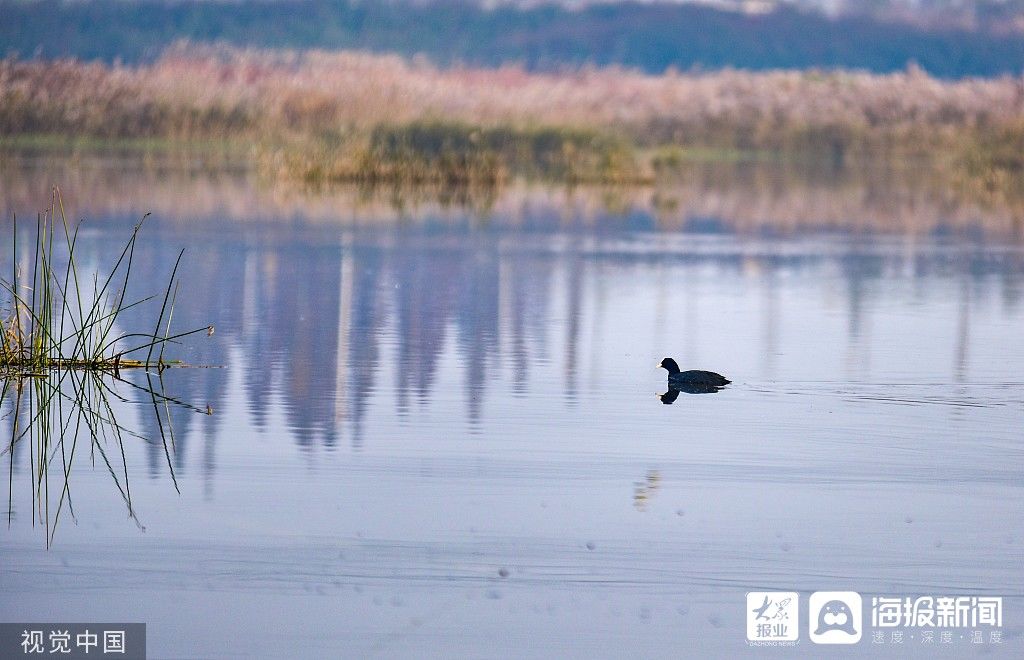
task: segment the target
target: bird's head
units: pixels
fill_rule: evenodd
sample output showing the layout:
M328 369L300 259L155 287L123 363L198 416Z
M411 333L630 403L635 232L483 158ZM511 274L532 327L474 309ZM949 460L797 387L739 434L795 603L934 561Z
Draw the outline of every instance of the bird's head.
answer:
M658 367L666 369L670 374L679 373L680 370L675 360L669 357L665 357L659 364Z

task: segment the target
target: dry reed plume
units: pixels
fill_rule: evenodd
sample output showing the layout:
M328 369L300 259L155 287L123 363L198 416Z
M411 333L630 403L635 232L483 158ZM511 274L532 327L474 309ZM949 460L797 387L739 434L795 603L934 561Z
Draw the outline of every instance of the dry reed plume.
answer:
M1004 146L1024 144L1024 78L937 80L917 69L888 75L812 71L676 73L654 76L621 69L581 69L554 74L532 73L512 65L492 70L457 68L441 69L421 60L361 53L263 51L184 45L169 50L154 64L130 67L63 61L21 61L9 58L0 62L0 135L52 134L77 137L251 140L255 138L276 169L300 169L310 178L337 172L362 175L354 178L395 178L396 163L424 177L441 167L457 179L502 177L510 159L548 159L560 167L584 155L589 169L568 176L606 175L620 170L622 142L638 147L692 146L817 152L840 157L880 150L931 155L946 149L982 168L1021 169L1020 151ZM672 154L654 164L672 164Z

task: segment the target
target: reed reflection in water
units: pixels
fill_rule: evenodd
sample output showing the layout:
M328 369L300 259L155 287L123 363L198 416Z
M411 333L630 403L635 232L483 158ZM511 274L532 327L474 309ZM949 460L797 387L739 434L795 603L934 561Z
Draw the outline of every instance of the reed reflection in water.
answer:
M570 407L594 392L601 378L617 378L632 388L643 381L665 390L642 357L677 350L683 357L763 385L789 381L876 385L969 383L977 379L1016 382L1015 369L995 358L1008 348L991 341L991 334L1008 330L1021 317L1023 259L1020 249L974 241L837 235L779 239L712 233L659 233L620 224L589 229L509 229L428 217L421 225L374 228L316 225L287 231L212 218L185 225L154 218L154 241L136 248L142 264L132 285L143 291L158 285L177 255L162 245L187 245L189 266L182 283L191 293L177 305L176 322L187 328L215 319L219 340L187 346L187 362L241 369L241 390L231 392L229 370L204 371L187 378L196 398L218 410L229 400L242 400L255 430L267 430L270 415L278 405L296 442L302 447L364 446L368 413L374 396L388 394L387 406L402 418L452 396L455 377L468 430L478 429L488 400L514 399L557 384L556 397ZM105 228L83 239L82 252L104 262ZM919 326L924 335L895 331L903 322Z
M310 655L415 655L429 646L454 656L671 655L680 648L716 655L743 653L743 594L749 590L853 589L868 594L1003 595L1007 613L1024 606L1020 531L1024 406L1024 253L1009 233L933 220L915 232L849 226L754 231L728 214L689 215L675 228L630 205L589 215L569 206L524 202L507 216L498 201L490 211L435 205L362 223L347 205L335 217L292 214L276 222L255 212L157 213L149 229L156 239L138 247L139 290L158 289L182 245L188 255L174 322L182 327L217 326L216 337L184 347L183 360L225 368L165 372L168 395L217 411L211 417L171 406L176 442L170 458L152 442L125 444L134 508L146 522L144 535L110 503L116 494L103 470L76 472L76 526L63 526L48 554L23 518L0 536L5 558L0 584L18 616L71 612L149 621L154 652L166 655L286 655L300 639ZM735 381L711 397L682 394L668 407L654 396L665 391L665 372L653 366L668 354L686 368L713 369ZM131 221L136 203L93 219L82 237L82 256L109 262L107 237ZM23 452L10 463L15 492L27 492L32 468ZM148 438L160 434L140 406L126 405L125 414ZM866 647L861 653L899 655L900 649ZM1023 631L1007 617L1007 643ZM9 603L0 616L17 619Z
M1020 242L1024 235L1024 199L1010 191L989 194L961 185L955 174L911 163L880 162L876 167L851 167L839 162L805 162L745 161L682 164L678 173L651 186L570 186L517 183L495 187L305 187L294 182L267 180L244 164L217 158L115 151L105 154L0 150L0 208L6 213L33 208L49 195L50 186L59 183L82 217L136 219L151 211L170 223L193 224L198 218L226 218L248 224L271 224L285 232L286 227L323 224L359 226L451 220L519 228L572 228L622 225L666 231L705 231L709 229L744 234L780 235L829 231L924 236L955 234Z
M61 369L40 373L0 373L0 417L8 422L9 429L1 456L6 456L8 465L7 523L13 525L16 511L28 510L32 528L40 528L47 548L54 543L59 522L64 518L78 524L74 505L72 472L80 472L82 463L89 463L94 470L99 467L109 475L112 488L124 503L128 518L142 531L144 527L132 503L129 465L125 449L126 443L147 445L151 454L162 452L167 473L175 491L180 493L172 459L177 454L171 408L180 408L195 413L205 411L164 394L162 373L121 373L102 370ZM143 435L143 430L123 423L118 413L131 404L139 407L155 429L151 435ZM29 498L14 491L14 470L28 461Z

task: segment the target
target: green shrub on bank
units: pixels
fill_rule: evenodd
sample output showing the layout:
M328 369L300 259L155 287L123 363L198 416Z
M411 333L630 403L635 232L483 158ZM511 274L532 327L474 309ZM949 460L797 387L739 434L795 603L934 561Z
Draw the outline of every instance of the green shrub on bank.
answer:
M593 130L546 127L523 129L508 127L477 127L468 124L436 121L418 121L403 125L380 125L365 135L355 136L335 144L306 143L305 148L290 147L286 151L284 172L310 182L328 181L395 182L456 185L500 183L514 177L557 180L569 182L642 182L650 179L642 170L633 149L622 139Z

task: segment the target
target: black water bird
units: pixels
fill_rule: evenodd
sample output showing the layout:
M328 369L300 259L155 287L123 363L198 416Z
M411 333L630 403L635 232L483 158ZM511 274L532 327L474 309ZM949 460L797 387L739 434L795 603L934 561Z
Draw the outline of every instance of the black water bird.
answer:
M665 357L657 367L668 370L668 383L670 388L689 393L705 393L714 392L732 382L718 373L700 370L681 371L674 359Z

